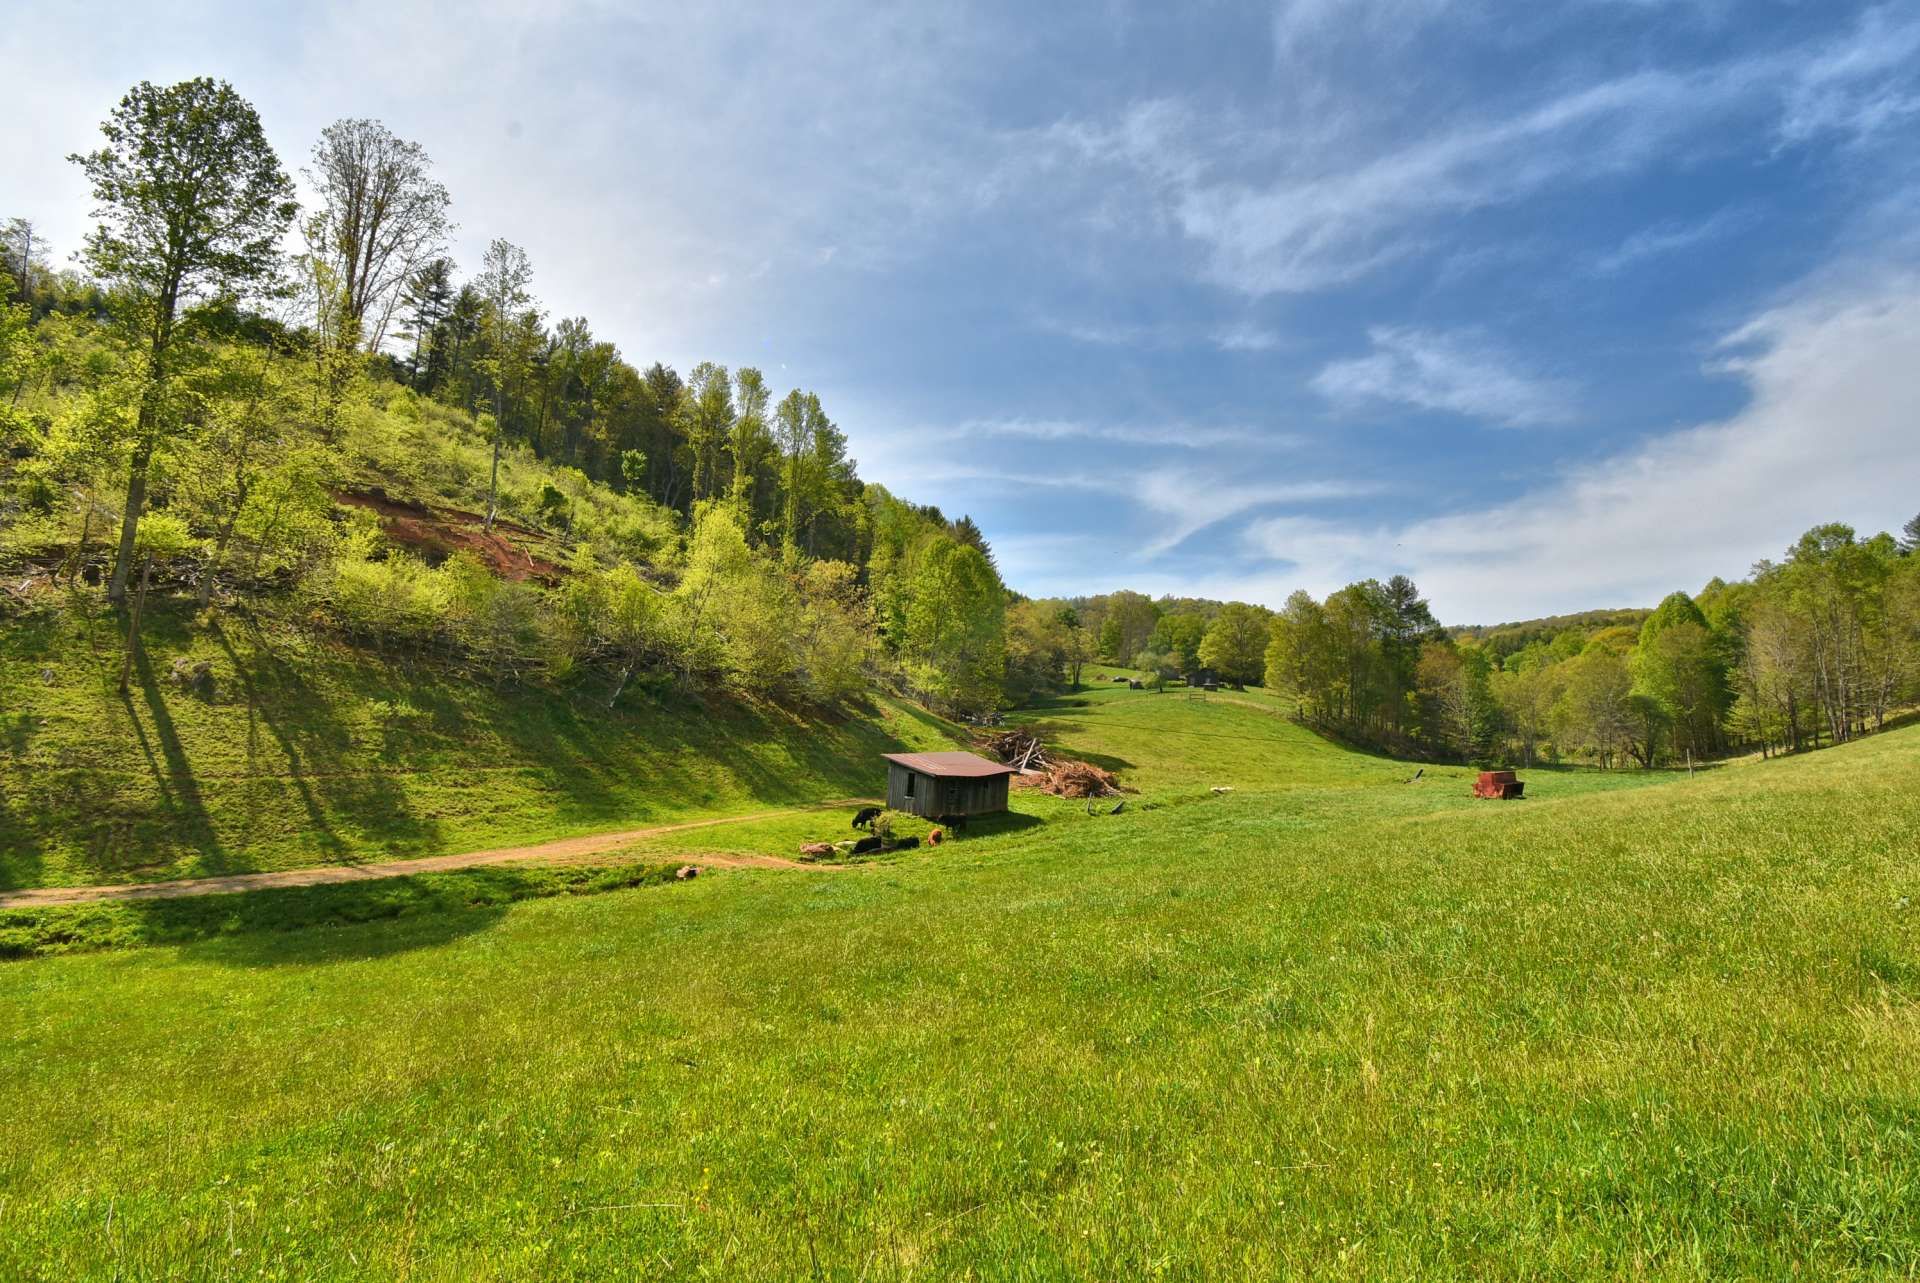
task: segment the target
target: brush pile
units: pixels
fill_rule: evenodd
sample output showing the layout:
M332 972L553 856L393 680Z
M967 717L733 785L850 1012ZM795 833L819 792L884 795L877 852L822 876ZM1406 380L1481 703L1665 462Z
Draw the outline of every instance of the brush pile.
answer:
M993 735L981 746L983 752L1021 772L1018 784L1061 797L1078 799L1117 796L1121 791L1115 774L1088 763L1072 759L1049 757L1038 733L1031 728L1018 727Z
M1051 764L1046 754L1039 734L1030 728L1012 728L989 738L984 745L985 751L1001 762L1014 767L1023 774L1047 770Z
M1052 764L1039 788L1048 793L1065 798L1095 798L1115 796L1121 792L1115 775L1089 763L1062 759Z

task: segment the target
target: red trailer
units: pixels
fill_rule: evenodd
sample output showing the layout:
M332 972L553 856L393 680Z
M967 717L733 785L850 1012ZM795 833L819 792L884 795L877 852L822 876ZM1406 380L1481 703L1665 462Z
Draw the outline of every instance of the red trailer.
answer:
M1482 771L1472 789L1473 796L1477 798L1504 800L1521 798L1524 784L1518 780L1514 771Z

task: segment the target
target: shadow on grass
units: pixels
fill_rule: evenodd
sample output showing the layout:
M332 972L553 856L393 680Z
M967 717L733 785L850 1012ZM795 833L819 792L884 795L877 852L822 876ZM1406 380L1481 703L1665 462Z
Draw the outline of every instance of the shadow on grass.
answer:
M370 960L443 945L490 928L507 914L506 905L490 905L483 907L442 907L383 920L322 923L295 928L263 928L238 931L187 944L181 951L182 959L245 968L318 965Z
M491 927L515 902L564 895L581 895L672 882L674 865L653 862L606 865L482 868L326 886L296 887L172 899L115 901L0 912L0 959L20 959L57 954L160 945L182 946L186 958L242 967L305 965L357 960L437 946Z
M1045 825L1046 820L1039 816L1012 811L991 815L973 817L950 839L960 844L981 838L1001 836L1028 830Z
M180 838L206 855L209 869L225 870L229 864L211 819L197 779L163 695L156 682L148 652L144 646L135 649L133 666L142 698L159 747L160 759L156 759L153 745L135 707L131 692L122 696L129 719L160 794L162 808L178 815Z

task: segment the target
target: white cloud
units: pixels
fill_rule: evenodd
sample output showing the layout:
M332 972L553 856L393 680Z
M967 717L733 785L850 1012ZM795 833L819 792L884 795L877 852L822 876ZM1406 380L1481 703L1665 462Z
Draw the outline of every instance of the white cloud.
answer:
M1694 590L1714 575L1737 576L1758 556L1777 555L1799 532L1826 520L1858 520L1867 530L1898 525L1918 505L1912 480L1920 474L1920 383L1912 375L1913 354L1920 349L1920 277L1898 274L1866 286L1856 279L1773 309L1728 338L1729 364L1750 385L1751 403L1732 418L1671 433L1606 461L1576 470L1509 503L1381 529L1280 517L1254 521L1245 532L1251 552L1298 563L1292 571L1255 578L1239 589L1274 601L1292 587L1326 588L1362 575L1410 572L1449 620L1495 621L1604 605L1648 605L1675 588Z
M1452 413L1510 428L1565 423L1573 417L1572 397L1566 385L1519 371L1510 358L1479 338L1405 328L1377 327L1369 331L1374 350L1369 355L1330 363L1313 379L1313 387L1339 408L1356 411L1397 404Z

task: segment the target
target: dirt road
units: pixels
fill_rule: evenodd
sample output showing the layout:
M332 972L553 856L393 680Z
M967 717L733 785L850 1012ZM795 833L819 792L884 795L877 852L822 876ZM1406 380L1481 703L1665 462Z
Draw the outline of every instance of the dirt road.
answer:
M845 799L815 805L562 839L543 843L450 855L353 865L325 865L306 868L145 883L43 888L0 893L0 909L44 907L102 901L169 898L242 892L269 888L328 885L512 863L558 864L592 862L641 840L722 825L870 804L871 799ZM718 868L773 868L826 871L846 866L805 863L772 856L712 854L670 857L678 862Z

